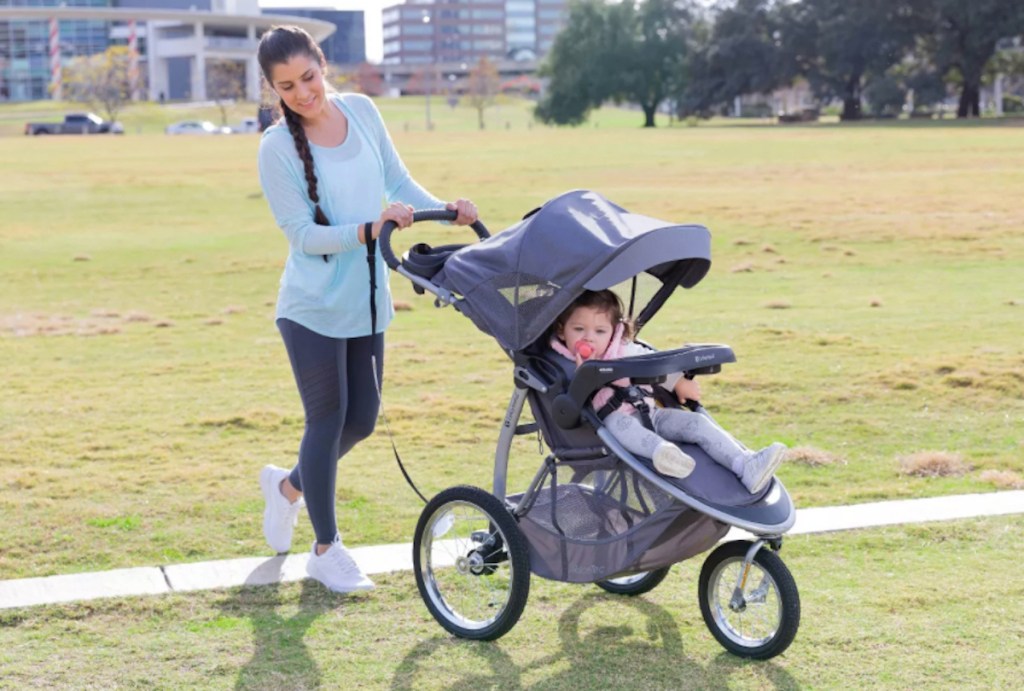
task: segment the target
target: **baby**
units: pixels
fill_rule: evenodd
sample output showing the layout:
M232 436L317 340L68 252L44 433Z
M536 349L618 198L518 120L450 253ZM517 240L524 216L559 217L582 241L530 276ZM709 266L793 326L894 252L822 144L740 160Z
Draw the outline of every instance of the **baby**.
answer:
M651 459L656 470L663 475L679 478L686 478L695 468L695 460L672 442L685 442L698 445L717 463L731 470L752 494L759 492L766 486L783 459L786 446L777 442L757 452L748 451L708 416L678 408L656 408L650 387L640 387L644 399L609 406L617 387L629 387L632 383L624 379L598 391L593 397L593 406L612 435L631 453ZM616 294L609 290L585 292L556 319L551 345L554 350L579 365L590 358L606 360L651 352L632 341L629 324L623 320L622 304ZM673 391L679 400L699 400L700 392L696 382L676 374L661 385ZM651 429L644 425L644 417L649 417Z

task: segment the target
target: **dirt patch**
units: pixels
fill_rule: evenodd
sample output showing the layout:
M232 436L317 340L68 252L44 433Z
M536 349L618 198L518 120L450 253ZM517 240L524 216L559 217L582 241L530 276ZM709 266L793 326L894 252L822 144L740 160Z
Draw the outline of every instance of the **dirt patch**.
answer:
M986 470L981 473L980 478L983 482L987 482L1000 489L1024 489L1024 477L1014 471L1004 470Z
M117 334L122 330L106 316L75 317L70 315L35 313L15 313L17 314L0 315L0 335L18 338L41 336L72 336L85 337Z
M795 447L787 450L785 456L785 462L810 467L818 467L840 465L846 465L846 460L839 456L830 452L812 447L802 446L804 447Z
M973 466L966 462L960 454L943 451L924 451L900 458L900 470L902 474L917 477L927 478L944 477L957 477L962 476L972 470Z
M983 358L977 357L959 362L951 361L904 363L887 372L878 373L873 379L886 388L898 390L929 389L937 394L955 392L959 396L1024 398L1024 358L989 353Z

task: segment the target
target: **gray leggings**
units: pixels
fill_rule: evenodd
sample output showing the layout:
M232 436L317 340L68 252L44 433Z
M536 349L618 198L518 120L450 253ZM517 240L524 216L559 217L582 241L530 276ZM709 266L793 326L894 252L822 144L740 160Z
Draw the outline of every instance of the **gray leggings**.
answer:
M335 512L335 491L338 460L357 443L372 434L380 406L370 355L376 355L377 381L382 381L384 334L346 339L326 337L283 317L277 320L289 357L305 412L305 431L299 448L298 462L289 475L290 483L303 492L317 542L321 544L330 544L338 533Z
M654 432L644 427L639 413L614 412L605 418L604 423L615 438L631 453L649 458L653 456L654 450L666 440L696 444L717 463L732 470L738 476L742 474L743 465L751 453L709 417L703 414L675 408L652 408L651 415Z

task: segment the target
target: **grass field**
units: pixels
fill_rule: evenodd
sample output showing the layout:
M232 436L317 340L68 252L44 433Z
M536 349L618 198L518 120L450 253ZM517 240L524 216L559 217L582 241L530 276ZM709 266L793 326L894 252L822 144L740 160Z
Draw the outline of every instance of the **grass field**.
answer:
M1002 123L783 127L681 126L642 130L636 112L603 110L591 126L568 131L530 125L524 104L502 106L508 125L477 131L474 111L436 109L438 130L422 131L422 101L381 102L399 150L416 178L440 197L471 196L492 231L506 227L544 200L571 188L592 188L631 210L666 219L707 224L713 233L711 273L697 288L675 297L643 334L662 348L684 341L729 343L739 360L702 384L707 407L748 446L776 440L811 449L779 472L799 507L991 490L1024 485L1024 214L1018 200L1024 185L1024 128ZM256 136L174 139L160 134L164 123L186 116L148 109L125 115L125 137L0 137L0 358L0 469L0 579L265 554L256 474L263 463L292 464L303 424L299 402L272 314L286 246L262 199L255 173ZM259 659L263 624L291 639L298 657L282 662L297 671L312 654L327 684L330 651L369 649L379 643L369 622L383 611L414 621L386 662L374 662L365 679L404 688L404 678L441 660L471 681L515 668L522 686L557 689L576 658L567 653L551 675L532 673L531 636L555 636L554 619L589 603L579 590L543 583L528 607L536 616L499 647L459 646L428 621L409 578L395 575L383 594L351 603L310 591L313 615L304 615L302 586L15 612L0 620L23 681L31 682L32 663L55 659L40 639L54 636L81 646L79 667L94 666L107 635L134 640L130 654L144 654L166 627L181 636L156 674L165 686L193 686L194 675L222 669L224 683L269 688L277 677ZM823 667L858 671L866 684L900 679L898 660L929 640L928 661L942 664L963 645L926 632L958 622L962 612L938 602L921 614L910 592L888 609L861 605L901 578L941 590L948 550L933 553L935 581L905 566L921 547L908 528L870 537L800 538L784 553L805 593L832 581L844 615L853 608L864 633L887 625L905 606L918 611L879 643L866 634L854 647L836 628L815 629L837 614L827 607L808 615L792 656L764 668L722 658L709 636L682 646L702 678L733 686L844 686ZM459 482L489 487L495 439L511 387L509 363L494 343L453 311L441 311L394 279L395 298L404 307L388 334L385 409L409 470L427 495ZM409 541L421 505L400 477L383 429L344 460L339 471L339 522L349 544ZM953 551L981 541L1019 541L1019 518L928 531L927 543L951 539ZM510 488L524 487L539 462L535 440L517 445ZM682 606L612 605L660 621L659 606L699 628L699 611L689 595ZM42 105L0 111L0 131L15 133ZM981 687L1005 686L1003 650L986 638L996 669ZM652 642L638 632L634 645L589 649L654 654ZM456 242L460 231L416 228L417 239ZM992 576L1009 571L995 548L984 557ZM241 608L227 624L213 623L223 600ZM863 669L880 646L891 671ZM948 586L974 581L969 566L960 563ZM900 472L908 461L940 475L924 478ZM142 672L114 678L121 686L144 685ZM1021 650L1019 606L1009 628ZM300 523L295 544L308 544L312 530ZM211 664L191 659L202 646ZM846 572L846 560L872 561ZM300 677L307 688L321 677Z
M370 596L339 597L311 582L160 597L105 601L0 612L0 688L411 689L657 690L668 689L1008 689L1020 686L1024 632L1019 605L1024 589L1006 564L1024 545L1018 517L789 538L782 553L801 587L802 621L797 639L784 655L767 662L745 662L725 653L705 628L695 597L699 560L684 561L657 589L639 599L607 595L594 586L575 586L534 579L528 605L516 628L496 643L453 640L428 616L409 573L377 578L379 589Z

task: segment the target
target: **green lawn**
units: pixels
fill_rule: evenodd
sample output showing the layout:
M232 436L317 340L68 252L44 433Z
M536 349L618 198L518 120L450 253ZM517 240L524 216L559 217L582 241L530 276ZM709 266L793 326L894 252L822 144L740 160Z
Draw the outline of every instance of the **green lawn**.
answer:
M639 599L608 595L594 586L576 586L533 579L529 602L517 626L498 642L482 643L451 639L428 615L409 572L376 578L379 589L369 596L335 596L311 581L274 586L0 611L0 688L414 689L653 690L670 689L1008 689L1020 686L1024 628L1019 605L1024 589L1007 564L1024 546L1019 517L788 538L782 553L801 587L802 619L797 639L783 655L766 662L746 662L724 652L705 627L696 599L700 558L679 564L658 588Z
M834 462L820 466L791 461L779 473L800 507L994 490L1024 484L1024 213L1018 199L1024 186L1024 129L1007 123L780 127L701 125L642 130L638 113L609 108L579 130L529 126L526 104L505 104L486 131L477 130L473 110L436 108L438 130L423 132L421 99L381 103L398 148L417 179L441 197L471 196L491 229L502 230L541 202L570 188L589 188L638 213L710 227L714 265L701 285L673 298L643 334L661 348L685 341L730 343L739 361L703 383L707 407L749 446L777 440L831 454ZM256 135L177 139L159 134L179 114L145 105L124 137L21 137L26 114L51 106L33 104L0 111L15 136L0 138L0 357L0 469L0 579L267 554L260 531L262 503L255 478L263 463L292 464L302 429L301 406L272 316L286 246L262 199L255 171ZM385 406L403 458L427 495L461 482L489 487L495 441L511 386L509 362L494 343L452 310L439 311L397 278L391 285L403 309L388 334ZM352 545L409 541L421 506L400 476L382 428L340 464L338 497L341 531ZM199 595L51 610L5 615L74 637L80 612L142 613L141 631L201 626L189 610L210 611L220 599L242 598L275 625L274 597L297 607L300 585L273 591ZM475 663L478 675L511 663L488 647L454 647L431 625L416 626L396 656L413 655L402 669L419 669L440 652ZM836 537L846 555L880 562L861 574L865 593L885 589L916 549L893 532L891 549ZM960 475L924 479L901 474L900 458L933 451L958 454L968 469ZM789 683L787 675L717 657L709 646L697 671L717 669L733 684ZM828 569L828 558L809 556L819 543L803 537L787 546L786 558L814 563L797 581L812 594ZM509 489L523 489L540 461L534 439L517 443ZM350 606L316 592L317 623L336 636ZM356 601L365 617L399 597L421 619L415 591L403 586L397 594ZM820 662L848 658L849 643L838 632L813 652ZM190 649L184 647L164 685L189 686ZM458 241L467 231L425 227L414 235L431 242ZM217 663L230 681L248 654L234 649ZM951 641L933 640L913 616L905 628L945 652ZM94 655L106 635L84 632L79 644ZM810 686L842 686L840 678L810 676ZM893 666L909 644L892 634ZM530 627L508 640L528 650ZM865 631L893 614L865 614ZM312 529L302 522L295 543L309 544ZM253 643L245 613L236 636ZM358 636L358 650L375 644L373 632ZM513 647L516 669L534 659ZM135 653L158 643L140 634ZM18 645L27 630L2 629ZM693 623L699 615L689 596L684 609ZM121 685L142 684L143 677L126 675ZM841 668L873 675L847 660ZM858 649L867 663L874 643ZM949 583L972 582L963 572Z

